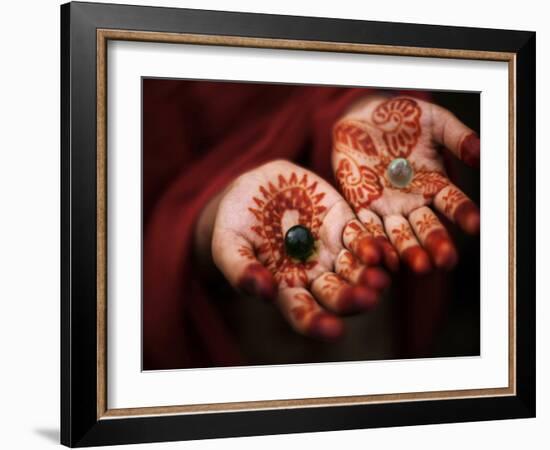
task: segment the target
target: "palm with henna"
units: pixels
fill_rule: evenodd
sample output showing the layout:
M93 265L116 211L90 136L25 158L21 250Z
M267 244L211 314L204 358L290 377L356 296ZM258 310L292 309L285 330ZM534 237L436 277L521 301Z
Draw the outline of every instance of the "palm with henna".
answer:
M261 166L238 177L220 196L213 224L211 247L214 263L234 287L252 295L273 300L291 326L301 334L328 340L337 338L345 331L341 315L370 310L377 302L381 290L388 285L389 279L383 270L374 266L381 260L381 253L348 204L334 188L312 172L286 161L278 160ZM310 250L299 257L293 256L284 240L288 230L300 224L309 230L312 238Z
M463 192L448 179L438 146L444 146L469 166L479 167L479 140L475 133L445 109L431 103L407 97L385 98L373 95L355 106L334 126L332 163L334 171L342 192L367 230L374 235L383 251L386 264L391 269L397 268L399 257L416 273L426 273L434 266L450 270L457 262L457 251L446 229L434 213L433 207L468 233L475 234L479 232L480 217L478 208Z

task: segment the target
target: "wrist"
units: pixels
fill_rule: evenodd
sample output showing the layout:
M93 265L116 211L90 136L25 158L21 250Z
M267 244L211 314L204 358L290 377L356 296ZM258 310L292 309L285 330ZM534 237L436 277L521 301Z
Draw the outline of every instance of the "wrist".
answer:
M224 193L224 190L211 198L200 214L195 225L194 236L194 242L195 252L199 265L204 268L213 267L212 250L211 248L213 232L219 205Z
M372 107L371 105L379 103L390 98L390 94L378 93L374 93L362 97L357 100L351 104L341 116L339 120L351 119L356 118L360 118L364 116L364 111Z

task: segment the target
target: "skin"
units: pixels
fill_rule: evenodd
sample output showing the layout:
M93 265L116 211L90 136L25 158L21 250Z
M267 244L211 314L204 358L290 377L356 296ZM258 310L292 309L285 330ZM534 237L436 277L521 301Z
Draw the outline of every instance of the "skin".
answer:
M232 286L250 295L263 298L273 302L293 329L301 334L324 340L335 340L344 333L343 315L369 310L377 303L380 293L390 283L387 274L376 266L381 260L381 252L372 235L357 219L351 208L341 195L325 181L310 171L284 160L278 160L263 165L238 177L217 198L212 200L201 216L197 228L197 247L199 255L211 255L212 260ZM285 254L284 237L287 230L297 224L308 227L314 236L315 244L313 253L304 261L294 259Z
M417 273L428 273L433 266L449 270L454 267L458 259L457 251L447 231L432 210L437 210L469 234L479 233L480 220L479 209L464 193L448 179L438 146L443 146L469 166L479 168L480 142L476 134L457 119L453 114L437 105L408 97L387 98L378 96L370 96L357 104L333 127L333 141L332 166L342 192L365 227L371 229L383 251L386 264L390 269L397 269L398 257ZM414 176L406 187L397 187L392 183L387 171L389 165L395 158L405 158L414 168Z

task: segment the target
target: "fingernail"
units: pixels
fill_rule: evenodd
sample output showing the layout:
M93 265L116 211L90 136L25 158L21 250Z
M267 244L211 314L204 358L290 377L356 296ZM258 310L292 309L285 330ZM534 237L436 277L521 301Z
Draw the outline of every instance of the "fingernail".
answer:
M378 242L383 251L384 263L389 270L393 272L397 272L399 268L399 257L396 251L387 238L383 237L378 237Z
M426 236L425 247L432 256L436 267L448 270L452 269L456 264L458 260L458 255L454 246L447 232L442 229L438 229L429 233L427 237Z
M242 291L250 295L259 297L268 300L272 300L275 298L277 287L270 272L265 267L257 263L248 265L239 281L238 286Z
M470 234L478 234L480 229L480 216L478 207L474 203L470 201L466 201L459 205L456 209L454 214L455 222L466 232Z
M349 314L372 309L378 304L378 294L374 289L361 285L356 286L350 286L341 293L337 303L338 307L338 314Z
M362 286L355 286L352 288L354 291L354 303L358 311L365 311L374 309L378 304L379 300L379 296L378 292L374 289L368 287Z
M381 253L379 247L376 242L372 237L363 237L359 242L357 246L357 256L364 264L369 265L377 265L380 261L381 257Z
M468 165L475 168L479 168L480 164L480 141L478 137L475 133L471 133L462 142L460 151L461 155L461 159Z
M378 290L382 290L386 288L390 285L390 277L382 270L378 268L374 267L365 268L361 274L360 279L361 284L366 285Z
M309 334L313 337L327 341L334 341L342 337L344 330L343 322L339 319L325 313L318 313L311 319L310 330Z
M415 246L410 247L403 252L403 258L410 268L415 272L419 274L425 274L431 271L432 267L431 264L430 259L426 251L416 244Z

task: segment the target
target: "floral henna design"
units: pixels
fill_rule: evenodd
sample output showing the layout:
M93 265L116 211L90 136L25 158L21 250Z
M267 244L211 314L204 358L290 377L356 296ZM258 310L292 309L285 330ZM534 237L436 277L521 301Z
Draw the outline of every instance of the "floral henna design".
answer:
M276 183L269 182L266 186L260 186L259 195L252 198L256 207L250 207L249 211L253 214L257 223L250 228L261 240L256 249L258 259L267 267L274 276L276 282L290 287L299 286L306 286L308 282L307 272L315 267L317 263L315 252L304 262L292 258L286 253L284 245L285 233L283 222L287 214L295 214L297 223L309 229L316 242L322 221L321 216L327 209L322 203L325 194L317 191L318 182L314 181L310 183L306 173L299 177L294 171L287 179L284 175L279 175Z
M296 305L290 311L293 316L296 320L302 320L308 315L314 312L318 308L316 303L310 295L303 293L298 293L294 295L294 301Z
M371 219L364 222L364 224L366 231L374 237L376 238L381 237L385 237L384 231L382 226L380 223L376 223L371 217Z
M432 205L468 233L475 234L479 231L479 208L451 183L446 174L442 155L436 145L443 145L461 159L474 166L479 158L479 140L473 132L449 112L436 105L406 97L383 99L374 96L354 107L334 126L332 162L335 176L343 194L363 223L374 217L373 223L379 223L379 217L383 218L385 230L376 231L369 225L365 227L372 236L378 236L378 243L384 250L384 262L389 268L396 267L400 257L417 272L422 273L430 269L430 259L423 247L438 251L431 251L436 267L451 268L456 261L456 254L441 224L437 225L431 217L418 215L412 219L411 214L428 205ZM421 244L416 240L415 233L421 235ZM429 232L434 227L442 230L437 233ZM424 233L430 234L431 239L427 238Z
M356 275L361 268L360 262L353 256L351 252L344 250L341 254L338 259L338 271L341 276L345 279L352 282L358 282Z
M342 237L344 243L364 264L375 265L379 263L381 255L379 246L375 237L364 228L358 220L351 220L344 228Z
M252 250L249 248L244 246L240 246L242 247L239 247L238 252L242 257L247 259L253 261L256 259L254 254Z
M392 234L394 237L394 241L396 246L399 247L404 243L412 239L413 237L411 233L410 228L405 224L400 224L402 225L398 228L392 230Z
M451 188L442 198L445 203L444 211L446 215L454 212L458 204L462 203L468 200L468 199L462 192L455 188Z
M355 210L358 211L369 206L372 201L378 199L382 194L382 187L379 180L379 176L375 171L364 165L360 165L352 158L343 157L340 162L336 171L336 177L343 193L345 197Z
M419 120L421 115L421 111L416 101L408 98L396 98L387 101L379 105L375 110L372 117L374 124L383 131L383 139L390 154L394 157L407 157L417 142L421 131Z
M398 269L399 263L399 259L398 255L385 234L382 224L378 221L377 221L372 217L373 213L370 213L371 217L363 217L363 225L367 233L373 237L378 244L383 254L383 259L385 264L390 270L395 271Z
M343 286L343 281L335 274L327 274L323 279L323 283L321 289L326 296L332 296Z
M433 164L433 162L417 156L412 157L412 152L418 143L422 130L420 123L421 109L415 100L407 98L397 98L380 103L371 114L371 120L348 118L336 123L333 134L335 157L335 175L342 192L357 213L370 207L373 202L393 192L420 195L429 203L449 182L445 175L442 163ZM388 177L388 168L395 158L407 158L413 172L412 181L405 187L397 187Z
M468 233L475 234L479 232L480 220L478 208L466 195L453 185L449 185L436 196L435 201L436 206L450 219L455 222Z
M333 141L339 144L340 147L344 147L352 151L357 151L369 156L376 156L378 152L371 137L366 129L362 127L360 122L350 121L343 121L336 124L333 133Z
M423 213L421 219L416 221L417 231L419 235L423 235L429 230L438 225L439 223L438 219L432 214Z
M410 185L409 189L403 189L404 192L418 193L422 194L426 199L431 199L446 186L450 183L448 180L442 173L434 171L415 170L415 175ZM414 164L412 164L412 165L414 169Z
M239 255L250 262L239 282L239 288L245 292L266 299L273 299L276 292L270 275L262 265L258 263L252 249L243 245L236 249Z
M344 324L338 315L366 310L377 302L380 292L389 282L389 277L379 268L369 267L371 286L351 284L335 272L336 259L345 246L344 230L349 223L355 221L359 227L350 238L357 237L362 232L367 233L347 203L330 184L311 172L284 160L275 160L237 177L226 190L218 203L210 249L213 261L231 285L249 295L272 301L295 331L306 336L329 340L338 338L344 332ZM375 253L380 260L379 250Z
M386 188L406 193L419 194L430 200L440 191L450 183L442 171L429 170L413 162L409 162L414 172L414 175L409 185L403 188L398 188L393 185L387 174L387 169L392 160L387 155L383 155L375 166L375 171L379 178L379 183Z

